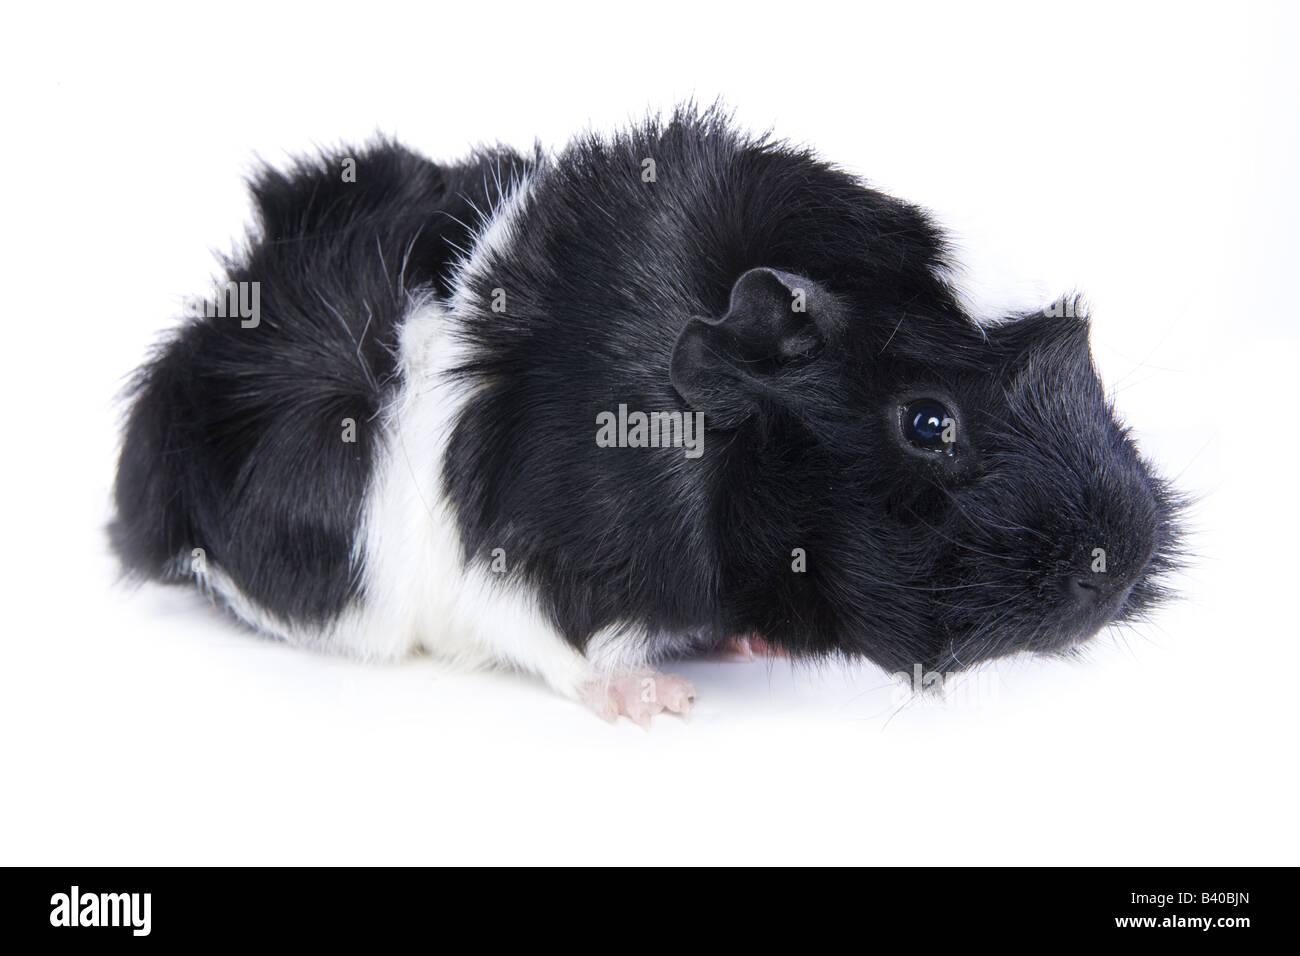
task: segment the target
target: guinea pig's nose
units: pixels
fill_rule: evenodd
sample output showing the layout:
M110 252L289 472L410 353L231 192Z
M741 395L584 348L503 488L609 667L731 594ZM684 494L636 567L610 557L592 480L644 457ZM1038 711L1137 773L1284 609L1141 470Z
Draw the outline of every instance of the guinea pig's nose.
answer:
M1121 603L1131 587L1131 582L1117 575L1102 573L1094 574L1090 572L1085 574L1068 574L1061 579L1062 590L1069 601L1082 611L1094 611L1105 605Z
M1072 602L1081 606L1090 606L1100 602L1104 596L1102 587L1090 580L1074 575L1068 575L1062 581L1063 589L1068 597Z

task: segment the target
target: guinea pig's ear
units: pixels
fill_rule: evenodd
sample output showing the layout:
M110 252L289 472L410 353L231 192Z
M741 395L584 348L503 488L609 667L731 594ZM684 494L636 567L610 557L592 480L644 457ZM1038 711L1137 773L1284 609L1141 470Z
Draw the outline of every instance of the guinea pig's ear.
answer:
M780 397L782 372L813 360L825 347L829 334L840 320L841 310L833 295L809 278L769 268L754 268L742 274L732 287L728 312L719 319L692 319L680 333L673 351L670 374L673 387L691 407L704 411L718 427L735 427L751 413L760 397Z
M991 329L991 339L1010 356L1022 359L1032 356L1043 358L1051 356L1090 360L1089 334L1090 326L1086 305L1079 296L1061 299L1038 312L1022 315L1007 323Z

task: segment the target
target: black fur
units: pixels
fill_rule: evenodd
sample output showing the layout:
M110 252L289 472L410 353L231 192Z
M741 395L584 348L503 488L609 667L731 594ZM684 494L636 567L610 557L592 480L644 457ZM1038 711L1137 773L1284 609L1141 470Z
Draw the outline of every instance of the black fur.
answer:
M328 621L358 590L352 546L375 439L373 421L393 373L392 344L407 292L423 285L446 295L454 251L500 195L502 178L536 168L510 244L490 255L464 290L474 313L451 316L471 348L461 376L478 386L455 429L443 472L470 561L504 548L512 574L535 588L555 625L578 648L601 628L629 624L655 634L662 652L717 646L734 634L756 632L794 656L862 655L891 670L962 665L1021 649L1057 650L1152 606L1175 551L1177 498L1148 468L1110 409L1089 359L1086 320L1032 315L982 331L964 313L946 281L944 241L923 213L792 147L742 136L718 112L686 110L611 138L584 137L548 163L499 151L458 167L439 167L387 143L360 156L358 183L341 184L338 156L256 181L262 233L230 278L262 282L262 327L248 331L234 318L189 322L140 374L120 464L114 539L128 565L149 575L177 575L176 556L201 545L245 592L287 620ZM688 459L679 448L598 448L596 417L621 405L644 411L704 411L705 454ZM952 454L919 453L900 434L900 408L916 396L943 398L957 426ZM359 422L358 445L338 441L341 418ZM1090 573L1093 548L1106 548L1107 575ZM505 312L489 309L497 289L505 292ZM792 570L795 548L806 554L806 571ZM788 309L799 292L807 311Z
M579 647L596 630L629 620L663 636L664 649L678 647L673 635L695 634L704 647L753 631L794 655L861 654L892 670L964 664L1021 648L1055 649L1140 611L1159 594L1153 577L1170 562L1175 499L1149 471L1111 414L1090 361L1084 320L1031 318L983 333L961 310L943 279L943 241L921 210L873 191L803 151L739 136L717 113L689 113L606 140L593 137L574 144L540 177L517 224L520 239L474 285L477 300L504 289L507 312L466 325L478 356L465 372L484 387L463 415L445 468L470 554L481 560L498 547L538 590L562 632ZM621 404L643 411L689 409L705 401L706 454L690 461L678 449L600 448L592 441L596 416ZM952 463L915 457L897 442L899 398L932 392L953 397L961 411L960 452ZM806 323L783 333L737 312L737 279L758 267L779 270L807 289ZM1092 547L1108 548L1107 595L1095 606L1081 607L1067 581L1089 579ZM797 547L807 553L807 572L791 571ZM656 182L642 181L645 159L655 160Z
M352 559L355 532L377 437L376 417L386 390L393 387L395 333L411 291L426 287L445 294L449 268L483 212L498 200L503 176L516 175L529 164L513 152L488 150L459 166L439 166L391 142L302 162L285 175L267 168L251 184L260 222L245 256L226 264L229 281L260 283L260 323L244 328L239 317L207 317L185 323L136 376L116 484L117 518L110 531L127 568L140 575L176 581L190 576L184 559L197 547L249 596L287 621L320 624L339 612L357 592L359 567ZM341 441L346 417L356 421L356 443ZM355 182L344 182L343 160L355 160Z

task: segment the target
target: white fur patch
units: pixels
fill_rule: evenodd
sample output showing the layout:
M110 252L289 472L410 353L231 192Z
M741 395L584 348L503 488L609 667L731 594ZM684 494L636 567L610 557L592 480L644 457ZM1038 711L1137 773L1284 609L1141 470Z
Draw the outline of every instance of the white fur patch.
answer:
M452 281L448 307L461 320L488 319L491 314L482 302L473 300L470 291L470 279L484 277L491 262L503 252L517 238L518 220L530 199L535 182L535 174L526 174L514 183L507 193L503 190L502 197L491 211L480 231L472 237L469 257L458 260ZM505 187L500 181L498 172L497 187Z

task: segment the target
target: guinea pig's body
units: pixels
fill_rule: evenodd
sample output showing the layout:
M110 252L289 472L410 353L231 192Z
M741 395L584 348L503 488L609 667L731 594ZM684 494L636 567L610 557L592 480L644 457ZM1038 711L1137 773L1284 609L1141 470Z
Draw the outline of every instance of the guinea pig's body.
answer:
M719 650L745 634L790 657L865 656L892 670L941 670L1020 650L1060 650L1151 605L1173 548L1175 500L1115 422L1089 360L1085 320L1040 314L982 329L964 313L949 284L942 238L918 209L875 192L803 152L743 138L714 113L685 112L610 139L584 138L552 158L489 150L458 166L436 165L390 143L262 174L253 186L261 224L246 256L228 266L228 291L180 328L138 376L119 466L114 544L130 570L166 580L196 580L251 625L289 641L381 660L423 648L451 660L522 667L609 717L689 709L690 684L654 673L664 659Z

